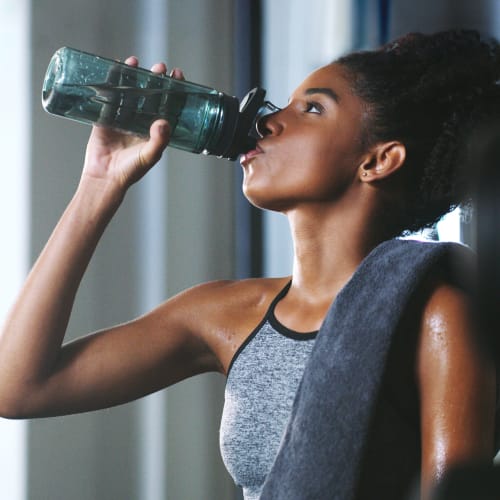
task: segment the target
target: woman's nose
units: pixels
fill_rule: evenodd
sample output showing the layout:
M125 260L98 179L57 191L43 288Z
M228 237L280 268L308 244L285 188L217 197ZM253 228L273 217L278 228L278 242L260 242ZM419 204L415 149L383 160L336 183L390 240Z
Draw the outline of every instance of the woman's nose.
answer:
M266 115L257 120L256 125L256 130L259 137L260 138L262 138L271 133L271 130L268 128L267 123L270 116L271 115Z
M274 132L275 132L276 124L275 119L278 112L282 109L278 107L267 101L263 107L259 112L260 116L256 120L255 126L258 138L262 138Z

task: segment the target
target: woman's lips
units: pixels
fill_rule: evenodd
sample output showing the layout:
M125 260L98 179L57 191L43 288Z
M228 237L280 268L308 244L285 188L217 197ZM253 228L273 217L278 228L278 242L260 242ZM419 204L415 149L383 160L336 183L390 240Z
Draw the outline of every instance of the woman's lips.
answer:
M263 150L257 145L256 148L249 151L241 155L240 162L242 164L246 163L256 156L262 154Z

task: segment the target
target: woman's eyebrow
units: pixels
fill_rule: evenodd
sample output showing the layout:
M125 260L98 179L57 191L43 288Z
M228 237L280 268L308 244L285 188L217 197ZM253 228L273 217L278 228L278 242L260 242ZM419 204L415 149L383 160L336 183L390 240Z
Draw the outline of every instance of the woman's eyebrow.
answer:
M330 88L317 87L313 88L309 88L305 90L305 94L307 95L316 94L323 94L329 97L338 103L340 99L338 95Z

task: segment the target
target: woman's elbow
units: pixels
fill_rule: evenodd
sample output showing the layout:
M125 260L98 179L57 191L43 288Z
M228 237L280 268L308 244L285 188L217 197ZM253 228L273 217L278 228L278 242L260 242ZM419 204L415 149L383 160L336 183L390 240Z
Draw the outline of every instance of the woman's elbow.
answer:
M13 420L18 420L28 418L24 413L20 404L17 402L9 400L6 398L0 398L0 418L8 419Z
M12 387L4 389L0 388L0 418L15 420L30 418L30 412L27 405L27 402L31 401L29 392L23 391L19 389L15 389Z

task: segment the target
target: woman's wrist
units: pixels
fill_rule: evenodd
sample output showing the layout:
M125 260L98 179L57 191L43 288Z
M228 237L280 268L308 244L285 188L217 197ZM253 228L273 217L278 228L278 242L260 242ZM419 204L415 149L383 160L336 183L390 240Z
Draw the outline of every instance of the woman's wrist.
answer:
M127 189L119 183L111 180L95 178L90 176L83 175L81 179L73 199L73 204L77 204L81 210L83 210L92 217L110 219L114 214L121 204L125 196Z

